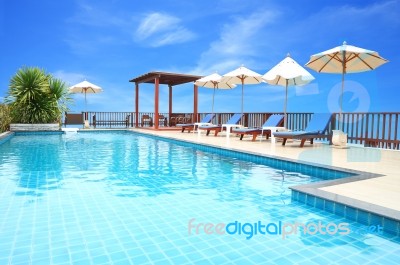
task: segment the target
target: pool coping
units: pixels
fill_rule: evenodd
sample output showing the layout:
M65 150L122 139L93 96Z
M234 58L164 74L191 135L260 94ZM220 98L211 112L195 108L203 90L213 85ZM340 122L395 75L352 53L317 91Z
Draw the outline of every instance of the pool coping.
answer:
M5 140L6 142L8 138L14 135L14 132L8 131L6 132L0 133L0 144L2 144Z

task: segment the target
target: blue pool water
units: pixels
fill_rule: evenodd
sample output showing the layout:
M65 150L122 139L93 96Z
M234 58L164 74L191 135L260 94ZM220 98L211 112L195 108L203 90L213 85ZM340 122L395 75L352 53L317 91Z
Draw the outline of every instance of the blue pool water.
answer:
M367 231L368 227L317 209L291 202L289 186L322 180L318 170L312 170L309 175L279 167L275 168L194 148L133 133L115 132L111 133L84 133L61 135L28 135L14 136L0 145L0 264L332 264L397 264L400 254L400 238L381 232ZM214 228L214 234L207 234L200 223L219 224L235 223L256 223L260 221L265 224L294 223L316 223L331 224L349 223L350 234L344 235L333 235L325 234L305 235L300 231L283 239L281 235L258 234L249 239L248 226L245 234L218 234ZM189 222L192 226L189 234Z

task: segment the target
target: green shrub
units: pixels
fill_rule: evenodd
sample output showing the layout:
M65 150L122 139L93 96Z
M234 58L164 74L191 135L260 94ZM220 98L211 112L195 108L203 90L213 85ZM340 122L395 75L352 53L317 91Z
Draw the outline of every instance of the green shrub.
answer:
M11 78L7 98L6 96L5 102L9 104L10 110L11 122L16 123L47 123L60 122L62 113L67 110L68 104L71 100L66 84L61 80L53 77L40 68L34 67L23 67Z
M4 104L0 104L0 133L4 132L8 130L9 130L9 126L11 122L10 109L8 105Z

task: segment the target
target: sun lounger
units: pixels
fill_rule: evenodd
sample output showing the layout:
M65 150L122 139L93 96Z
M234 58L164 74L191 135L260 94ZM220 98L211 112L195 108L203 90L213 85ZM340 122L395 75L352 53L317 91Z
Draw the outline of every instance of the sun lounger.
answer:
M282 126L284 116L282 115L271 115L262 126L263 127L255 128L243 128L233 129L232 132L238 134L240 134L240 140L242 140L245 134L252 135L252 141L255 141L258 135L264 136L265 135L267 139L271 136L271 130L273 130L273 128L278 128L281 124Z
M199 126L198 129L201 130L205 130L207 131L206 135L208 136L211 130L212 132L212 130L216 133L213 135L217 136L219 132L220 132L225 129L227 133L227 137L229 137L230 131L231 133L232 128L239 128L243 126L238 124L242 118L243 116L243 114L234 114L227 122L226 124L218 125L207 125Z
M328 138L331 136L324 133L327 129L331 118L331 113L315 113L312 117L304 131L277 132L273 133L274 137L283 138L282 146L286 144L287 139L296 139L301 140L300 147L303 147L306 140L309 140L312 145L315 138Z
M186 130L184 129L187 129L189 133L192 130L197 130L195 129L199 126L212 125L211 120L214 118L215 114L207 114L201 121L196 123L182 124L178 124L175 126L183 128L182 129L181 131L182 133Z

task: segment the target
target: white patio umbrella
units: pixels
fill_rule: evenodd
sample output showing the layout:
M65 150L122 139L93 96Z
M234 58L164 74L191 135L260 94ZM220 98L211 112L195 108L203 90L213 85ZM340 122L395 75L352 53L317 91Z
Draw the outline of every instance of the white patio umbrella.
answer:
M343 41L343 45L331 49L311 56L309 62L306 63L306 66L318 72L325 73L342 73L342 90L340 100L340 112L339 117L342 121L344 82L344 77L346 73L357 73L372 70L389 61L380 56L377 52L353 46L349 45Z
M213 88L212 107L212 113L214 113L214 106L215 90L218 89L231 89L237 86L235 85L222 82L221 83L222 76L216 73L213 74L209 75L195 81L195 85L208 88Z
M243 114L243 104L244 94L243 90L244 88L244 84L258 84L262 82L262 76L259 74L243 66L240 67L224 75L221 81L226 83L233 84L241 84L242 86L242 93L241 110L241 114Z
M308 71L301 66L294 60L290 57L289 53L285 59L284 59L265 74L261 77L269 84L274 85L286 86L286 94L284 106L284 127L287 128L287 108L288 90L288 86L301 86L307 84L315 79Z
M85 97L85 113L87 110L87 105L86 94L89 93L99 93L103 91L102 88L89 82L85 80L85 81L79 83L75 85L70 87L69 90L70 93L84 93Z

